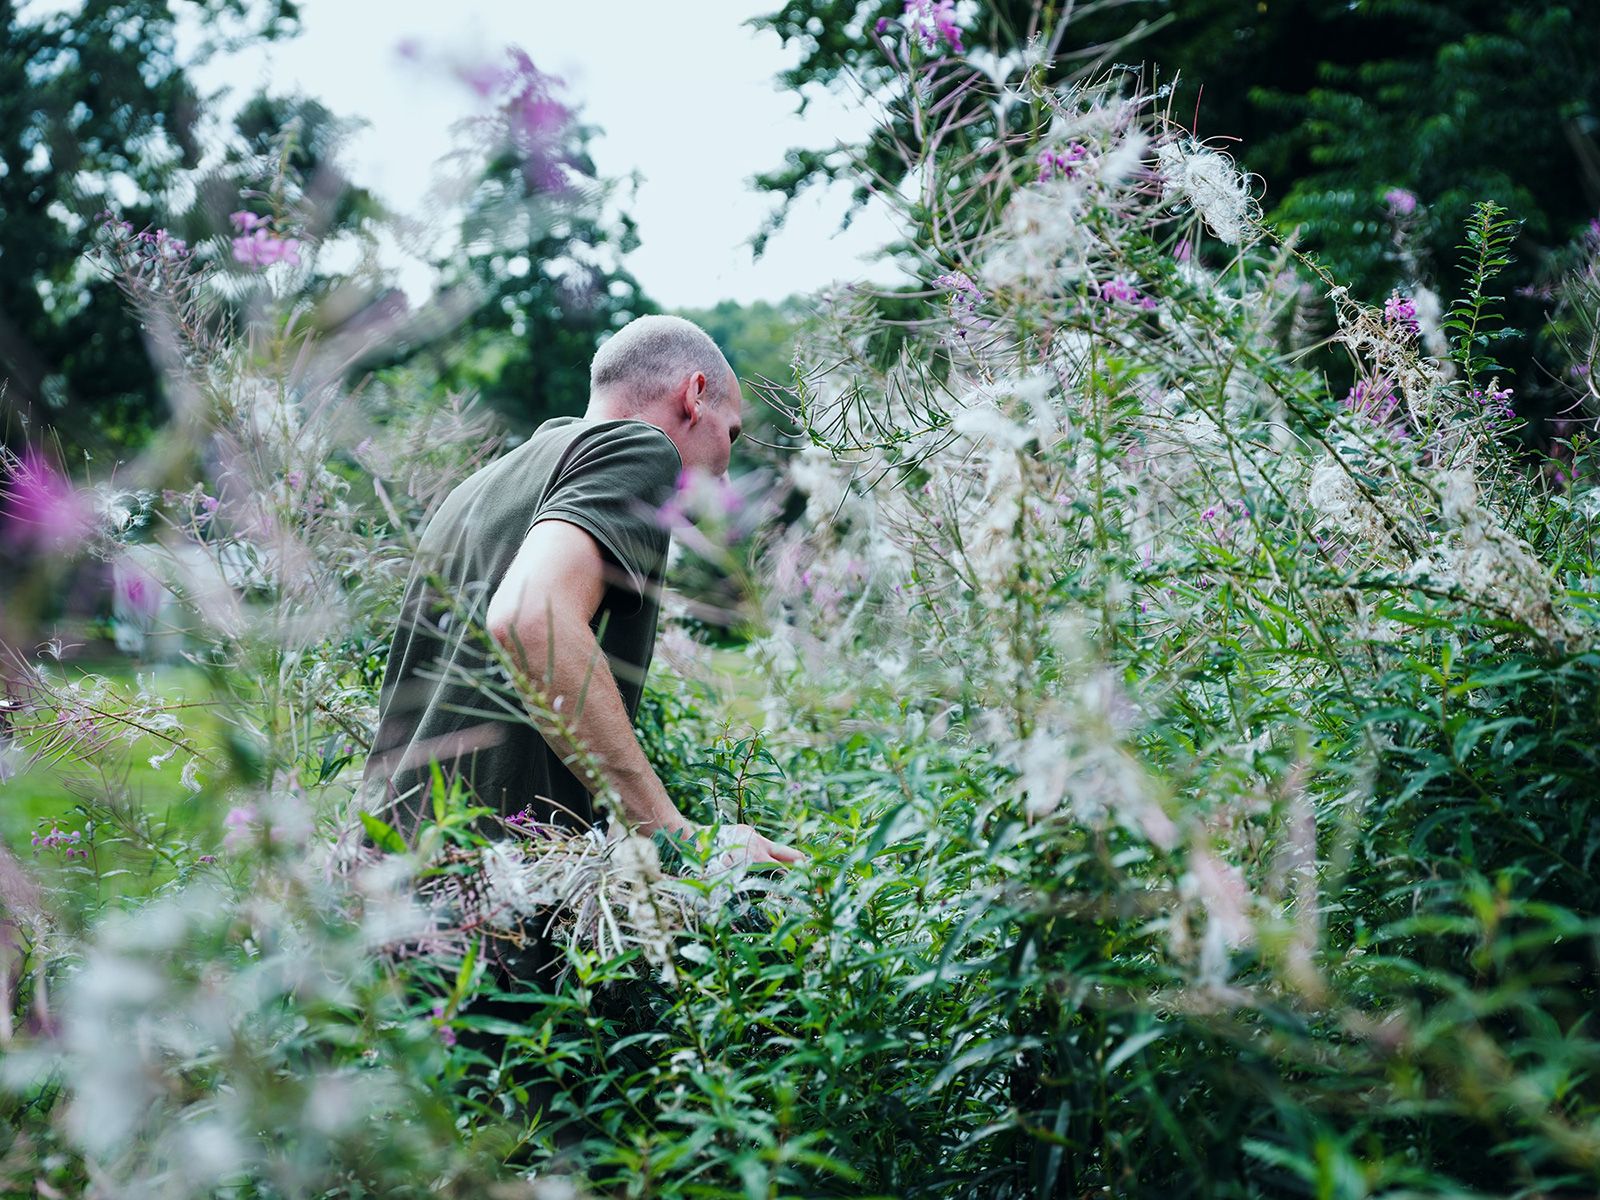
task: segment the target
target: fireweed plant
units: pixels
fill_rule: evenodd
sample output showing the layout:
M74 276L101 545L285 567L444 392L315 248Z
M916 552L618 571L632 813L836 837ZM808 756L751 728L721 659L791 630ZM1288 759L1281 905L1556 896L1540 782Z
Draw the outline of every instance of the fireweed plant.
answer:
M744 596L742 678L729 688L707 648L669 627L639 724L667 788L696 819L752 821L806 847L812 862L776 877L713 869L710 844L575 832L484 810L443 770L408 818L358 786L385 644L419 529L432 505L487 449L465 404L343 384L352 349L304 320L277 256L246 320L216 321L194 256L112 226L106 250L155 337L176 408L171 457L128 521L42 458L8 460L8 478L85 553L132 554L182 610L208 695L131 694L26 658L10 668L3 762L81 761L100 776L34 863L0 858L0 977L9 1115L3 1178L115 1195L479 1194L691 1196L1578 1195L1600 1184L1596 760L1600 691L1590 469L1580 449L1562 488L1516 458L1514 388L1497 374L1494 282L1514 227L1488 205L1467 222L1462 296L1446 307L1407 279L1384 307L1362 305L1261 223L1252 181L1114 78L1057 92L961 61L956 9L919 3L878 33L895 47L920 144L903 147L918 189L886 195L926 237L920 296L829 293L778 404L795 434L777 463L804 509L785 525L778 501L687 482L667 519L702 558L758 535L753 554L722 557ZM186 835L102 768L118 742L226 809L223 844ZM573 707L540 691L540 664L491 656L485 641L484 711L559 728ZM486 964L537 934L559 941L566 974L553 990L496 986ZM1003 135L970 153L944 150L952 86L996 104ZM149 897L62 912L61 900L132 860L151 862ZM1351 378L1336 385L1297 366L1323 327L1349 353ZM433 618L462 637L479 636L482 598L442 595ZM270 224L309 263L318 247L285 201Z

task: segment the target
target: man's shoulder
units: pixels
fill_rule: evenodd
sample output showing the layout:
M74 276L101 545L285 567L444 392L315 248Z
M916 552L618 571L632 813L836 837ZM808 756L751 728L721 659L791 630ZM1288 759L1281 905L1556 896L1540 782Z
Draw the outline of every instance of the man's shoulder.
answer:
M683 468L681 456L668 434L657 425L635 418L592 419L578 416L558 416L543 421L528 438L478 468L457 485L441 507L441 513L471 508L484 492L501 495L503 500L510 493L536 498L563 477L589 476L593 470L623 469L630 479L641 472L652 480L672 477Z
M608 418L580 419L583 428L582 432L590 437L612 441L632 442L656 448L669 447L676 453L676 446L666 432L661 427L641 418L624 417L620 418Z
M638 418L618 418L586 419L569 444L575 466L608 461L620 466L624 462L643 464L651 476L681 472L683 465L677 446L661 427Z

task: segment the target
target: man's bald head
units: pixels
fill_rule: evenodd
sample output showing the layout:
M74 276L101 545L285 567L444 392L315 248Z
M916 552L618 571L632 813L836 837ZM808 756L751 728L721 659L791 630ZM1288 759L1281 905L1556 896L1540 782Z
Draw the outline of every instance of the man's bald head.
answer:
M610 337L595 354L590 370L592 398L604 398L631 413L641 413L682 387L684 380L698 371L706 380L706 400L716 406L725 403L737 381L726 359L709 335L694 323L676 316L651 315L636 318Z

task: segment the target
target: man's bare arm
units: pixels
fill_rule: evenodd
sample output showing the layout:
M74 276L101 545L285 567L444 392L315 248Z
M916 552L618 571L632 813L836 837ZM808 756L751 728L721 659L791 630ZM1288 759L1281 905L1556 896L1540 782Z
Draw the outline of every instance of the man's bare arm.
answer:
M487 628L520 672L519 682L539 694L525 697L535 715L547 706L556 710L621 800L625 820L636 832L688 832L694 828L673 803L639 744L612 673L590 625L604 595L606 564L598 544L586 529L553 517L534 524L489 604ZM795 862L804 856L751 830L739 839L753 862ZM546 741L569 763L579 760L579 746L545 722L537 722Z

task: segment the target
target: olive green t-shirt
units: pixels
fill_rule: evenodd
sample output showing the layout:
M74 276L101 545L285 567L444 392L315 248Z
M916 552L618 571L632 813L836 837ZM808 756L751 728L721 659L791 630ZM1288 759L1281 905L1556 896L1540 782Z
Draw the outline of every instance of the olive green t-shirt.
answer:
M530 807L536 819L581 827L597 821L587 789L537 732L506 672L491 653L484 628L487 605L533 525L547 519L565 520L591 533L602 551L608 573L601 603L592 623L631 720L635 716L654 649L660 586L671 535L655 514L673 492L683 466L675 445L661 429L642 420L559 417L545 421L528 441L479 470L452 491L428 524L418 547L380 693L378 728L366 770L366 787L386 781L397 828L410 840L430 806L432 763L438 763L445 778L465 780L481 803L509 816ZM541 664L529 664L530 675L542 675Z

